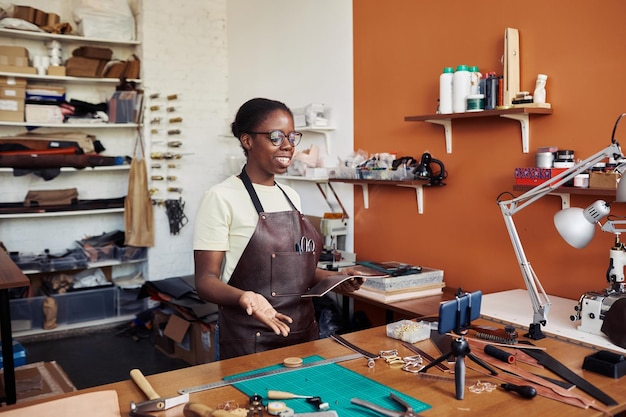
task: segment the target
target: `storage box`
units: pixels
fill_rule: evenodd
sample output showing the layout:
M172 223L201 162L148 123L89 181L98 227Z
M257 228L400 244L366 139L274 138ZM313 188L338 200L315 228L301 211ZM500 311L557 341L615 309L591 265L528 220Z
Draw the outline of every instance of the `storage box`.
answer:
M565 171L565 168L549 168L527 167L522 167L514 169L515 185L530 185L534 186L547 181Z
M145 247L124 246L122 247L117 247L117 254L116 258L120 260L121 262L125 262L143 260L147 259L147 248Z
M155 346L164 353L168 355L174 355L174 348L175 344L173 340L165 335L165 329L171 315L160 310L155 310L153 313L153 319L152 323L153 327L154 342Z
M116 287L118 292L117 303L117 315L119 316L132 315L137 314L147 309L148 298L137 299L141 288L130 288Z
M24 79L12 77L0 77L0 120L3 121L24 122L24 104L26 80Z
M47 70L47 75L50 76L66 76L66 67L64 66L49 66Z
M589 187L593 188L616 189L620 177L617 173L613 172L591 172L589 180Z
M32 329L39 329L43 328L43 301L45 297L29 297L31 298L11 299L10 302L11 322L13 332L25 331Z
M0 45L0 56L26 57L30 56L29 55L28 49L24 47L19 46L7 45Z
M57 324L69 324L110 318L116 316L117 306L117 289L113 286L108 287L71 292L63 294L53 295L57 302Z
M26 104L24 107L24 114L26 122L33 123L52 123L63 124L64 117L60 106L53 105Z
M103 60L75 56L66 60L66 73L68 76L83 77L99 77L101 74L107 61Z
M13 347L13 351L14 367L22 366L26 364L26 351L24 347L17 341L12 342ZM0 344L0 369L3 369L4 364L3 363L2 351L2 347Z
M171 315L165 328L164 335L173 340L174 344L174 355L192 365L202 364L213 361L215 357L214 336L215 338L215 323L206 324L201 322L196 321L190 322L179 316L175 315Z

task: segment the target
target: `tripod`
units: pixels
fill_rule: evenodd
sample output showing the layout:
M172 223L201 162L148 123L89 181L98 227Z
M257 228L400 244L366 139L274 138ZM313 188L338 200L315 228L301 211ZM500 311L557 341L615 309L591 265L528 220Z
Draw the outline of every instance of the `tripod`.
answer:
M465 355L473 361L488 370L493 375L497 375L496 371L483 361L471 353L470 345L464 337L468 330L464 331L454 331L458 336L451 341L451 348L450 352L444 354L420 370L420 372L425 372L430 368L442 362L452 356L456 357L454 370L455 378L455 387L456 393L455 398L461 401L464 397L465 373Z

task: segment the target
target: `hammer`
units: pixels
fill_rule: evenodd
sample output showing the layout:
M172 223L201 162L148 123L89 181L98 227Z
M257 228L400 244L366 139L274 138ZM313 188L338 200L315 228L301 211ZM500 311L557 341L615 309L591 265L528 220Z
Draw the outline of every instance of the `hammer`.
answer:
M189 402L189 394L183 394L168 398L164 398L157 394L156 392L139 369L132 369L130 373L131 378L150 400L136 404L133 400L130 405L131 411L131 415L139 415L154 411L162 411Z

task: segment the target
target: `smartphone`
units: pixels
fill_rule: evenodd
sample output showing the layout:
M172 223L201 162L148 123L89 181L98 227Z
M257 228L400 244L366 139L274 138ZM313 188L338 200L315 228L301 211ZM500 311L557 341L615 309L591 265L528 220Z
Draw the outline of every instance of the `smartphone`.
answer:
M470 293L466 293L462 295L457 295L455 299L440 304L439 312L438 331L439 334L445 334L452 331L457 332L468 329L471 324L471 321L479 318L482 298L482 290Z

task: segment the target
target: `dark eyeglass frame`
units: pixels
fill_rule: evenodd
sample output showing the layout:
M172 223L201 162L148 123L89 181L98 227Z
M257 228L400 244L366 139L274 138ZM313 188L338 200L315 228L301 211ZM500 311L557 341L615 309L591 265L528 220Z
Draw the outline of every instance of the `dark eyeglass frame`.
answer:
M301 132L293 131L286 135L283 131L279 130L274 130L267 132L246 132L250 134L268 135L269 137L268 139L276 146L281 146L286 138L292 146L297 146L300 142L302 138L303 134Z

